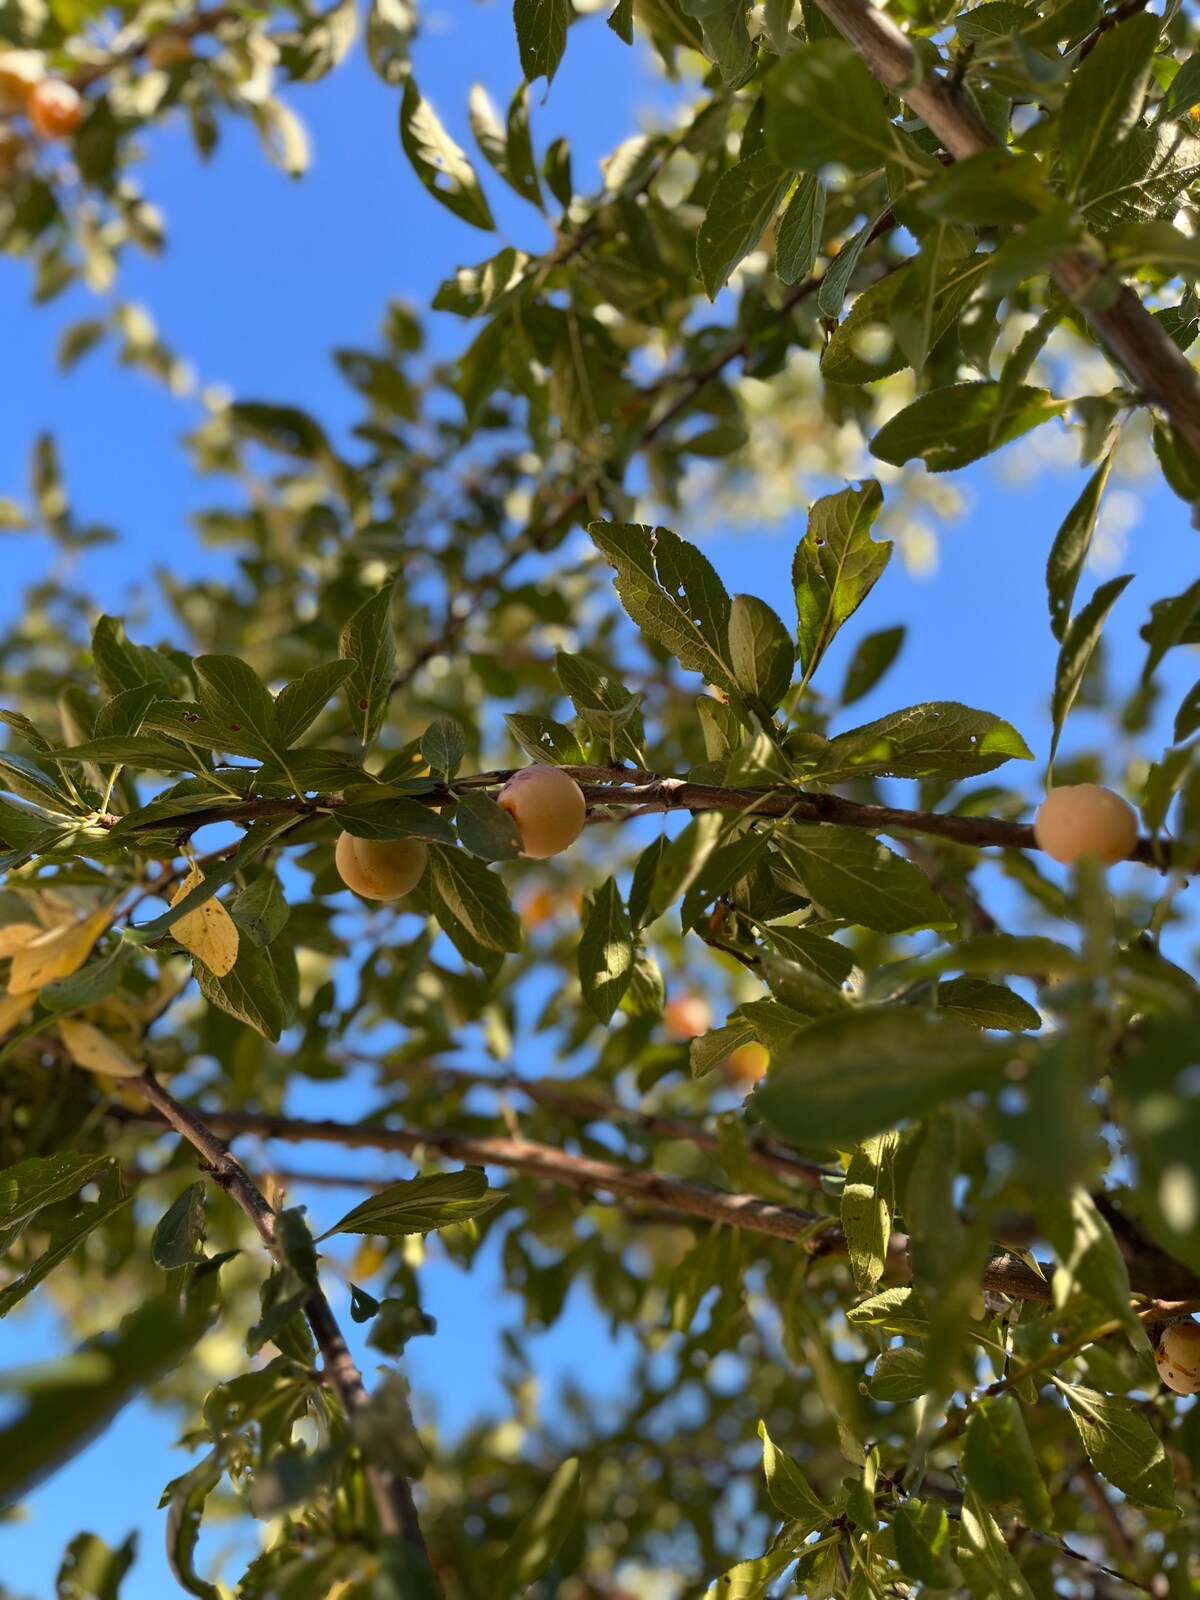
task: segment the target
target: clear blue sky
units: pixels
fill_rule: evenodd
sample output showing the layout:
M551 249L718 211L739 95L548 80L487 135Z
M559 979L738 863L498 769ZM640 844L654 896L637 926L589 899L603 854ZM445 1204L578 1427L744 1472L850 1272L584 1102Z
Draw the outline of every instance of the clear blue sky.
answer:
M313 136L316 162L304 181L293 183L262 161L252 129L227 120L215 160L201 167L181 124L150 138L144 185L166 213L170 244L161 262L129 254L118 285L123 297L147 304L166 339L194 362L203 378L243 396L305 405L335 429L351 421L355 404L328 357L332 346L370 342L387 297L399 294L421 304L454 266L486 258L499 244L453 219L416 183L398 146L396 94L377 83L358 54L331 79L292 97ZM186 515L210 494L192 480L177 439L197 414L101 351L66 378L54 371L54 349L63 325L95 309L86 293L73 293L43 310L30 309L25 266L0 260L5 382L0 388L0 494L24 494L29 444L40 429L53 426L79 514L119 529L122 543L82 559L79 580L111 608L166 555L176 573L202 572L216 559L192 540ZM864 717L923 699L956 698L1010 718L1044 759L1055 648L1047 627L1041 573L1053 530L1083 482L1080 474L1053 470L1018 490L986 463L966 476L972 510L942 541L937 574L915 579L895 565L829 666L833 680L861 633L898 621L909 624L909 640L897 669L861 709ZM175 1590L162 1555L162 1515L152 1510L166 1476L182 1469L172 1418L140 1405L131 1407L107 1436L31 1498L27 1522L0 1525L0 1581L28 1600L50 1600L61 1548L82 1527L117 1543L136 1525L142 1554L123 1591L124 1600L158 1600ZM520 1317L485 1259L470 1279L435 1259L423 1281L440 1333L412 1346L408 1368L419 1399L453 1428L502 1403L497 1331ZM572 46L546 105L535 94L534 129L540 146L564 131L572 137L578 188L593 187L599 158L637 127L637 112L658 83L595 17ZM504 104L520 77L506 6L449 7L433 16L416 56L421 86L464 145L467 90L481 79ZM1195 577L1194 534L1181 504L1156 487L1131 535L1125 569L1140 575L1120 602L1112 631L1115 674L1128 688L1141 660L1136 633L1151 600L1177 591ZM580 1293L540 1350L548 1390L566 1372L602 1399L619 1391L629 1352L613 1345ZM705 546L732 591L782 592L799 525L757 533L715 532ZM0 1369L42 1357L64 1337L36 1295L27 1310L0 1323ZM47 548L23 536L4 542L4 604L49 561ZM510 241L538 250L547 243L532 212L492 187L499 217ZM344 1090L306 1084L301 1110L352 1115ZM312 1197L316 1215L332 1218L360 1197L322 1192ZM1170 670L1182 692L1194 663L1180 660ZM447 318L443 338L453 342L458 325ZM1027 782L1033 795L1041 770L1030 767Z

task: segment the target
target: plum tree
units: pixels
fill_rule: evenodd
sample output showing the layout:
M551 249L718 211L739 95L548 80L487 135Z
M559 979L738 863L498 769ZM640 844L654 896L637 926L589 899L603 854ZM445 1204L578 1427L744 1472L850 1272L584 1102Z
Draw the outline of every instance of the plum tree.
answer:
M467 9L416 0L3 0L0 19L0 310L7 331L0 619L0 1326L18 1331L0 1383L0 1573L19 1593L371 1600L620 1600L625 1595L850 1600L1200 1595L1197 1324L1174 1320L1200 1306L1200 900L1200 586L1189 576L1200 512L1200 6L1135 1L533 0ZM373 336L358 272L326 273L351 216L363 239L400 244ZM166 1513L88 1493L132 1437ZM1137 503L1126 572L1091 578L1111 515ZM298 177L314 102L324 181L287 187L244 167L262 156ZM206 215L233 223L171 237L194 143ZM186 1459L159 1449L163 1428L108 1431L124 1406L148 1405L175 1424ZM1065 515L1032 474L1069 452L1080 465ZM274 385L323 367L328 333L337 365L306 406ZM941 531L974 499L948 574L936 569ZM895 569L921 565L934 603L914 606ZM183 435L187 483L153 442ZM992 458L1022 451L1019 499ZM73 1460L74 1496L39 1486ZM167 271L133 266L169 243ZM84 479L66 471L84 427Z
M1138 828L1136 811L1111 789L1092 783L1054 787L1041 804L1035 816L1034 831L1038 846L1055 860L1070 865L1090 856L1108 865L1129 857L1137 842Z
M346 885L364 898L386 900L401 898L415 887L425 872L428 861L428 846L420 840L405 838L390 840L361 839L343 831L338 838L335 849L335 860L338 872Z
M499 805L511 815L521 837L524 855L534 859L544 859L562 852L575 842L582 830L586 815L586 803L579 785L558 766L538 765L516 772L502 787L497 797Z

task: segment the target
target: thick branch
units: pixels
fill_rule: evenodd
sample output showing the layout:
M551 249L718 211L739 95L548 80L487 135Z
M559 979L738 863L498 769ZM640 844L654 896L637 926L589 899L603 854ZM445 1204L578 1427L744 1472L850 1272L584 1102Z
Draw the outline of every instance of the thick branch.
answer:
M269 1249L274 1253L277 1215L226 1146L207 1124L169 1094L150 1072L132 1083L168 1123L193 1146L211 1170L214 1179L246 1214ZM305 1314L324 1360L326 1375L349 1418L369 1401L363 1381L323 1291L317 1285L304 1305ZM365 1470L384 1534L401 1537L417 1554L423 1568L428 1569L428 1556L410 1487L400 1475L369 1462Z
M846 1244L839 1224L828 1216L703 1184L568 1153L551 1146L521 1139L471 1135L412 1127L395 1128L240 1112L208 1114L207 1123L232 1137L248 1134L291 1142L324 1142L348 1148L370 1148L400 1152L417 1159L442 1158L493 1166L547 1180L583 1193L604 1193L798 1244L813 1258L845 1254ZM1009 1251L990 1255L981 1274L981 1286L1017 1300L1051 1301L1050 1284ZM902 1264L907 1241L896 1235L889 1253L898 1266Z
M776 786L762 789L703 784L617 768L569 767L565 770L578 780L593 815L610 816L619 811L652 812L752 811L757 817L833 824L877 832L930 835L975 848L1037 849L1032 826L997 818L947 814L856 802L837 795ZM128 832L172 830L183 836L215 821L244 822L336 810L343 802L337 795L313 798L252 798L234 802L218 811L210 809L144 824L133 823ZM452 805L462 790L499 784L512 775L512 768L475 775L410 798L436 808ZM1144 836L1129 858L1165 870L1173 863L1170 846ZM99 818L100 825L115 826L120 817Z
M1082 314L1149 399L1161 406L1193 449L1200 450L1200 380L1195 369L1128 286L1118 284L1101 261L1078 250L1061 256L1050 269L1052 278ZM937 72L922 72L908 39L890 18L868 0L818 0L819 7L860 53L874 76L903 96L955 159L960 160L998 145L981 118L948 81Z

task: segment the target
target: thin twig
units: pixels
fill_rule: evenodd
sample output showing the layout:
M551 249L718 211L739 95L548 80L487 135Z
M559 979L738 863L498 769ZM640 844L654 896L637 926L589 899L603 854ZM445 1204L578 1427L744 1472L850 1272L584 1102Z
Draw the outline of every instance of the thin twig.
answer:
M149 1071L132 1082L159 1114L199 1152L216 1182L245 1213L273 1255L275 1251L277 1214L209 1124L167 1092ZM305 1302L304 1311L324 1360L326 1375L349 1418L365 1406L369 1398L362 1379L322 1289L317 1284ZM401 1537L419 1557L423 1569L430 1571L427 1552L410 1487L399 1474L368 1461L364 1467L382 1530L388 1535Z
M161 36L156 34L139 40L127 49L113 53L104 60L80 69L69 76L68 81L78 90L83 90L118 68L131 63L145 55L155 37ZM189 40L214 32L224 23L238 18L239 13L229 7L221 7L208 11L203 11L170 22L159 32Z

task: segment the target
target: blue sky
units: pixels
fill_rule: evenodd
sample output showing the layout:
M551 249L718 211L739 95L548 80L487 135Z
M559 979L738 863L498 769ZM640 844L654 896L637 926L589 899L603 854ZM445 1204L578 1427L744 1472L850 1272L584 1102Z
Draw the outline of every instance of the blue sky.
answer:
M315 165L301 182L290 181L262 160L252 128L227 121L215 160L202 167L180 123L150 138L144 185L166 215L170 243L161 261L129 255L117 286L123 297L147 305L165 337L194 363L205 382L225 385L243 398L276 399L306 406L336 429L351 421L356 403L329 359L333 346L370 342L389 295L423 303L454 266L486 258L500 243L456 221L427 195L408 169L397 138L398 95L372 77L359 51L340 72L292 97L313 136ZM112 607L166 555L176 573L201 573L217 558L193 541L186 516L210 494L192 479L178 439L198 413L100 350L67 377L56 372L53 353L63 326L96 307L82 290L41 309L30 308L26 267L0 259L0 308L6 379L0 390L0 494L24 494L29 446L39 429L54 427L78 513L119 529L122 543L81 557L79 581ZM1044 762L1055 648L1047 627L1041 572L1054 529L1084 482L1082 473L1053 469L1017 486L992 462L965 475L971 510L942 540L936 574L918 578L895 563L828 664L833 682L862 633L902 620L910 628L906 648L884 687L856 709L856 720L923 699L957 698L1012 719ZM0 1579L18 1595L49 1600L62 1546L84 1526L117 1543L134 1525L142 1530L142 1555L124 1590L125 1600L157 1600L174 1589L162 1555L162 1516L152 1510L165 1478L182 1468L171 1417L134 1405L97 1445L32 1497L26 1522L0 1525ZM435 1258L423 1282L440 1334L412 1345L409 1367L421 1408L431 1403L451 1428L502 1404L497 1329L520 1318L486 1260L471 1278ZM598 159L638 126L638 111L659 83L595 16L572 45L547 103L535 92L533 118L538 144L567 132L574 146L578 188L594 186ZM466 94L479 79L505 104L520 77L507 9L489 4L435 12L415 54L421 86L464 145ZM1112 630L1114 674L1130 688L1142 656L1136 634L1152 599L1178 591L1195 576L1194 534L1182 504L1154 485L1118 570L1139 573L1118 607ZM619 1390L629 1351L612 1344L581 1293L540 1348L547 1384L582 1371L601 1402ZM703 543L729 587L770 596L784 592L798 524L761 532L715 530ZM28 1310L0 1324L0 1368L43 1356L62 1336L36 1296ZM50 560L41 542L17 536L4 543L5 603ZM490 189L506 240L538 250L548 241L532 210ZM361 1196L322 1191L312 1199L317 1214L331 1219ZM297 1110L330 1111L330 1088L308 1084ZM1196 668L1184 658L1169 664L1180 693ZM1096 732L1086 713L1077 721L1081 739ZM339 1085L337 1112L353 1114ZM1025 777L1034 795L1041 764ZM459 325L445 319L447 348Z

